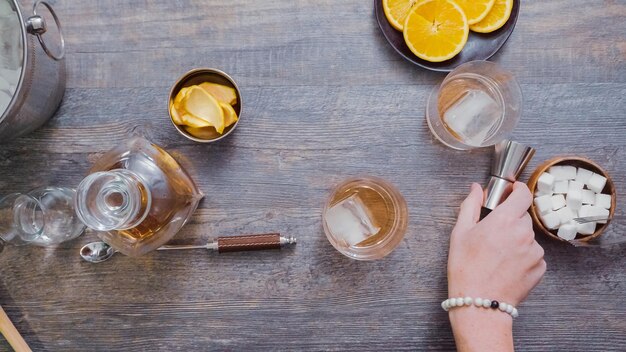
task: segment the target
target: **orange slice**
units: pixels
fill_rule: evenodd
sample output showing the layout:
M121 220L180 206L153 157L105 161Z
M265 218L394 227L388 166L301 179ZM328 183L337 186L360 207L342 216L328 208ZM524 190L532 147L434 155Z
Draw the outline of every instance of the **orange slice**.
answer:
M504 26L510 17L512 11L513 5L513 0L497 0L491 10L484 19L477 23L470 25L470 30L481 33L489 33L497 30Z
M403 32L405 41L410 50L419 58L432 62L441 62L450 59L459 53L466 44L469 33L469 28L466 16L461 7L451 0L426 0L418 3L412 8L406 19Z
M454 0L463 10L467 18L468 24L471 25L479 22L485 18L488 14L494 5L496 0Z
M385 15L388 21L396 30L403 31L404 24L407 16L412 8L419 0L383 0L383 7Z

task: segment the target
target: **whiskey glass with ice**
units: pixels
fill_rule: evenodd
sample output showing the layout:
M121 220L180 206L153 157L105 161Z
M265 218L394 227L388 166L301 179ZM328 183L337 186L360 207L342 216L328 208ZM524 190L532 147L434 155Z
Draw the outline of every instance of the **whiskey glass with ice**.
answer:
M380 259L391 253L402 240L406 232L408 221L408 212L406 202L398 190L391 184L379 178L373 177L359 177L347 180L336 187L327 202L323 212L323 226L328 240L339 252L353 259L362 260L373 260Z
M434 136L444 144L454 149L465 150L495 145L508 137L518 123L521 114L522 102L522 95L520 87L514 76L493 62L485 61L472 61L459 66L446 77L440 86L434 88L427 102L426 117L430 129Z

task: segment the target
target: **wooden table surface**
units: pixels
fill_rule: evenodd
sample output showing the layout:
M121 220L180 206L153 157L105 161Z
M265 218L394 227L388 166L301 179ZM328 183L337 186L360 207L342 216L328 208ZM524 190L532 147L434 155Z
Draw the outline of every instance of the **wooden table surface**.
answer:
M375 21L371 0L190 1L60 0L55 2L67 39L68 90L58 114L43 129L0 148L0 194L23 191L42 185L76 186L99 154L122 142L137 127L181 161L207 195L194 217L175 239L198 242L210 236L275 231L299 237L295 250L219 255L199 251L154 253L135 259L120 256L98 266L80 261L77 249L96 238L92 232L58 248L10 247L0 257L0 302L35 351L214 350L421 350L450 351L454 346L447 316L438 305L446 296L446 264L448 239L458 208L472 181L485 182L492 151L456 152L433 139L423 118L427 96L445 75L420 69L403 60L385 41ZM617 185L619 216L626 210L626 3L622 0L523 1L516 31L494 60L518 76L524 95L524 112L513 138L537 147L538 152L529 169L557 154L587 155L610 171ZM549 267L544 280L520 308L521 316L514 323L515 343L520 351L623 351L626 347L626 247L598 249L573 248L540 237ZM357 263L341 255L326 241L321 224L321 209L334 184L354 175L377 175L395 184L407 198L410 214L409 230L400 246L385 260ZM169 87L181 74L194 67L216 67L234 76L243 91L245 110L238 130L224 141L211 145L197 145L179 136L168 120L166 108ZM617 220L610 231L626 232L626 222ZM10 349L3 340L0 349Z

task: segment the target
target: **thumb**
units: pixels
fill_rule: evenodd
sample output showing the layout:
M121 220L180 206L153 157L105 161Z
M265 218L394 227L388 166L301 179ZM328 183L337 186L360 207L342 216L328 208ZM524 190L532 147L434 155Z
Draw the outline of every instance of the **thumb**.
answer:
M460 211L455 228L463 229L467 229L472 227L479 222L481 209L483 201L483 191L480 185L474 183L471 185L471 189L470 193L465 200L461 203Z

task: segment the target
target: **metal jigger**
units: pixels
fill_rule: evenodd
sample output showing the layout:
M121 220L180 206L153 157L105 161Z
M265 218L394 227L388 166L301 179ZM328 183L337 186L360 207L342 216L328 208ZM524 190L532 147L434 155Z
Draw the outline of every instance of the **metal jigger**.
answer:
M535 149L516 142L508 140L504 140L495 146L495 151L491 169L491 176L488 184L485 190L483 208L481 214L481 219L485 217L508 197L512 190L513 185L517 180L527 165L534 155Z

